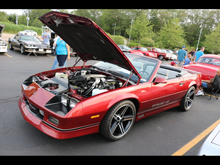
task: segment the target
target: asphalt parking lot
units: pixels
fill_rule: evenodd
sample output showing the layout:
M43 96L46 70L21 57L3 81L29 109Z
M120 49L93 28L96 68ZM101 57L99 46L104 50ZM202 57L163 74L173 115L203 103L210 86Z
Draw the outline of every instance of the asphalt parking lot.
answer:
M205 96L196 97L193 107L187 112L183 112L176 108L171 109L144 119L135 123L134 126L127 136L119 141L111 142L106 139L98 133L70 139L62 140L58 140L48 136L38 130L23 119L18 106L18 101L21 90L21 83L29 76L33 74L51 69L55 57L51 55L40 55L38 59L33 55L31 55L27 58L18 51L12 51L8 49L7 54L0 54L0 87L0 155L168 155L168 156L173 154L187 144L189 147L178 154L180 155L196 155L200 147L206 138L207 136L191 144L191 140L195 138L202 133L220 118L219 106L220 100L216 100L213 98L209 101L207 97ZM67 62L67 66L72 66L75 61L75 57L71 57L71 59ZM95 62L91 62L87 64L92 64ZM81 61L78 65L82 65Z

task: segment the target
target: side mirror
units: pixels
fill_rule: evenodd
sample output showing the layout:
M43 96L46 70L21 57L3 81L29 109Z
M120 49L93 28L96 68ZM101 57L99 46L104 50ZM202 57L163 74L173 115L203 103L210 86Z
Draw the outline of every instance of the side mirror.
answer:
M163 83L167 83L167 80L164 78L160 77L156 77L153 83L156 84Z

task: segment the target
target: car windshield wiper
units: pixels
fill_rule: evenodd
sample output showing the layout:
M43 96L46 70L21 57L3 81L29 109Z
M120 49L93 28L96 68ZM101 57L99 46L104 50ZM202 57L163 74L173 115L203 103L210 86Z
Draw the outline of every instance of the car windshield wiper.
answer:
M91 67L97 69L101 71L106 71L106 69L102 69L96 66L92 66L94 65L90 66L91 69Z
M108 72L121 77L126 78L128 78L122 74L119 73L111 70L105 70Z

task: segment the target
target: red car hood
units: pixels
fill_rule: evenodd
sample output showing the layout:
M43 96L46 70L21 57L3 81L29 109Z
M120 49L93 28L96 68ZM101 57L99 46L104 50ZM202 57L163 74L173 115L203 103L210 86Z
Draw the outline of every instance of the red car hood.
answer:
M92 60L98 60L107 62L115 64L126 69L131 70L140 78L141 77L134 67L125 55L109 36L96 24L91 20L87 18L70 14L53 11L45 14L38 18L42 23L46 25L62 38L65 42L69 44L70 48L71 46L75 52L80 56L83 61Z

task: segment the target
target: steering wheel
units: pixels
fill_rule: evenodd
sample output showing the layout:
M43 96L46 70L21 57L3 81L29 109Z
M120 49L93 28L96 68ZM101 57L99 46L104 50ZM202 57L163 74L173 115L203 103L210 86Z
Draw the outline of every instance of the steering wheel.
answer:
M150 74L145 71L147 70L142 70L141 72L140 70L140 74L147 74L148 77L149 75Z

